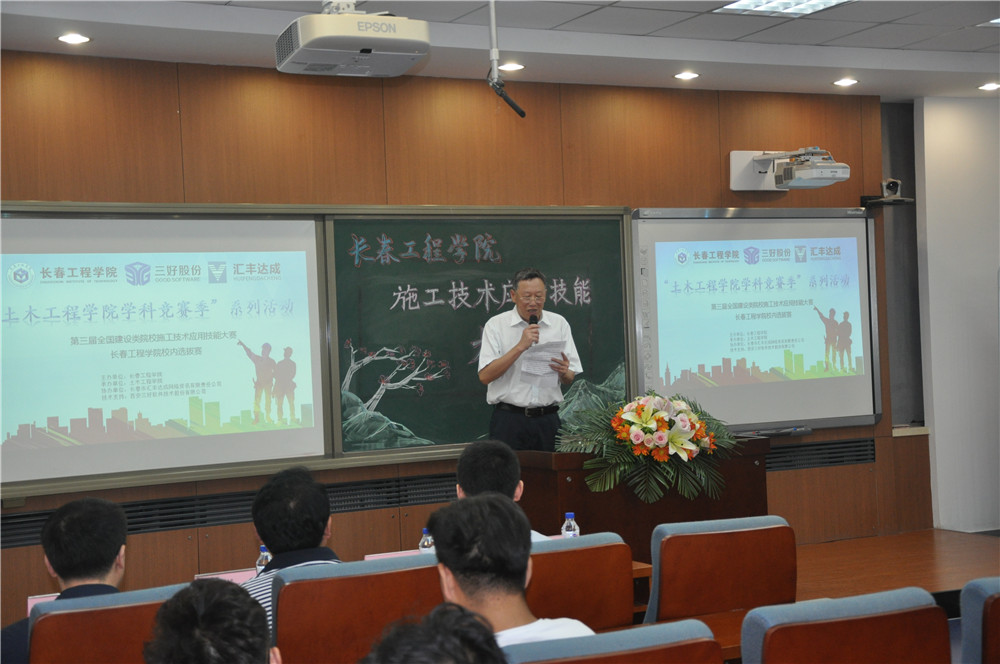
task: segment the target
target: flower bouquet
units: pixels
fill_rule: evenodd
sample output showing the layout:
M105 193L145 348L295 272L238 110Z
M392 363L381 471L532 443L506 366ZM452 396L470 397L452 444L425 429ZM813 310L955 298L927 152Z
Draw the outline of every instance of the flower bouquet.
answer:
M724 424L707 413L694 402L679 395L668 399L651 392L645 396L621 405L610 402L604 409L582 412L577 421L564 427L558 435L558 451L593 453L595 457L586 461L583 468L596 470L585 478L588 486L594 492L611 490L623 479L643 502L652 503L664 496L664 491L674 488L685 498L693 499L703 492L716 500L724 487L724 479L718 469L719 461L733 454L738 444Z

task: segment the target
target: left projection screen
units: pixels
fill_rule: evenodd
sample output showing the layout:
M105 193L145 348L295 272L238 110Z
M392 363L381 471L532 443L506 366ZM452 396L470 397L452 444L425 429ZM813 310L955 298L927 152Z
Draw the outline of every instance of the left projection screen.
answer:
M2 354L2 434L0 466L4 483L324 455L316 220L312 218L250 219L222 218L7 218L0 221L3 284L0 347Z

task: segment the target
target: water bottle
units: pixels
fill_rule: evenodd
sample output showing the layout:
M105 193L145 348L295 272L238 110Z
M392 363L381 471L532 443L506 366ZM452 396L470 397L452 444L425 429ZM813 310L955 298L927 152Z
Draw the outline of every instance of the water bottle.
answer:
M263 544L259 548L260 554L256 561L256 570L259 575L264 568L271 560L272 556Z
M575 515L572 511L565 514L565 520L561 528L561 532L564 538L573 537L580 537L580 529L575 520Z
M434 547L434 542L433 538L430 534L428 528L424 527L422 531L422 536L418 544L418 548L421 553L429 553L433 551Z

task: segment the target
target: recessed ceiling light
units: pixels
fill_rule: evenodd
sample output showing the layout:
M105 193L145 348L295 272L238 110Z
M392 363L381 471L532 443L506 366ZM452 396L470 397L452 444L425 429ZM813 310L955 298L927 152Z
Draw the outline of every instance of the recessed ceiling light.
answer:
M713 11L717 13L733 13L772 16L793 17L798 17L810 14L841 4L851 0L740 0Z
M849 78L842 78L842 79L835 81L834 84L835 85L843 87L849 87L859 82L855 79Z
M997 18L990 21L978 24L976 27L993 27L1000 28L1000 18Z
M980 90L988 91L992 91L1000 89L1000 84L996 83L988 83L979 87Z
M498 67L499 70L510 72L514 71L518 71L524 69L524 65L516 63L506 63Z
M685 80L690 80L699 77L699 74L689 71L685 71L687 72L682 72L675 75L674 77L678 79Z
M68 33L58 37L58 40L65 43L75 45L86 43L90 41L90 38L77 33Z

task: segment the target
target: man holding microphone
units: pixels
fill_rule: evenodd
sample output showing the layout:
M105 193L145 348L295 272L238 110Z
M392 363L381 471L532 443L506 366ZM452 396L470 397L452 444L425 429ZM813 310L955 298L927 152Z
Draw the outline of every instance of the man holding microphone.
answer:
M526 267L515 274L510 295L515 307L490 318L484 327L479 360L479 379L487 388L487 400L494 408L490 424L490 437L504 441L516 450L554 451L555 437L561 423L558 414L559 405L563 399L561 385L570 385L582 368L569 325L563 316L544 309L546 290L544 274L535 269Z

